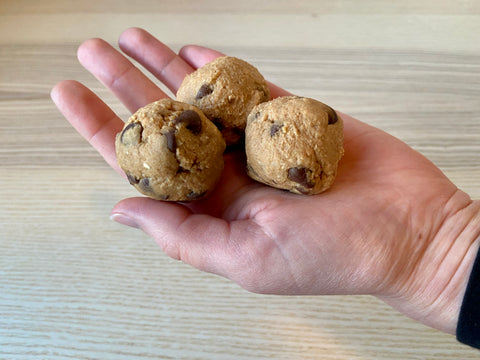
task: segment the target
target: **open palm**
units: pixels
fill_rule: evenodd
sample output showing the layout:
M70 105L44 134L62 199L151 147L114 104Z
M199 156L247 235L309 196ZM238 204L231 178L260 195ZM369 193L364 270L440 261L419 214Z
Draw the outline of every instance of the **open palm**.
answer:
M434 275L445 266L443 261L448 245L442 245L438 235L447 219L471 202L467 195L459 191L431 162L399 140L377 129L339 112L344 121L345 141L345 155L340 163L337 179L332 188L321 194L313 196L296 195L254 182L246 175L244 153L240 150L229 151L225 156L225 169L218 187L207 199L188 204L162 202L143 197L125 199L116 205L112 212L114 220L142 229L153 237L168 255L203 270L224 276L255 292L282 294L372 294L387 299L401 310L409 314L407 300L431 288ZM79 82L63 81L52 90L52 98L69 121L100 153L113 168L122 173L115 161L114 135L122 129L123 123L106 104ZM78 52L79 61L103 83L132 111L167 95L118 51L100 39L91 39L82 44ZM126 30L120 37L120 47L123 52L135 59L175 93L186 75L222 54L215 51L197 46L186 46L177 54L142 29ZM273 98L289 94L270 83ZM435 284L438 297L446 286Z

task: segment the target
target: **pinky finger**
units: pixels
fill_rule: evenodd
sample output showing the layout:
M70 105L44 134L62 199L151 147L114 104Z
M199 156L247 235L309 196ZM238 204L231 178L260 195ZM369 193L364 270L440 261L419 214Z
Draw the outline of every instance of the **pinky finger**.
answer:
M122 120L95 94L79 82L71 80L67 80L61 82L54 87L51 92L52 99L60 111L77 131L94 147L111 167L121 174L123 174L116 161L115 144L115 135L120 132L124 124Z

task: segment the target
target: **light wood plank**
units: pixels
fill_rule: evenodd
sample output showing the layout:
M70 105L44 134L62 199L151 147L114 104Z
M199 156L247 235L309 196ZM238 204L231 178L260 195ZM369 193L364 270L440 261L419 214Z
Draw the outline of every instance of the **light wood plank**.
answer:
M78 43L90 37L101 37L111 42L116 42L120 33L127 27L136 26L143 27L169 44L183 44L196 43L221 49L226 45L242 46L306 48L363 49L387 49L427 51L443 51L446 47L453 52L478 53L480 49L477 36L480 31L479 15L423 15L409 14L405 15L373 14L312 14L308 13L267 15L257 14L228 14L219 16L214 14L199 15L188 13L183 14L147 13L136 14L126 13L112 14L109 22L105 22L105 15L98 13L71 13L69 14L52 14L0 15L0 43L8 44L15 43L50 43L67 42Z
M373 0L360 2L353 0L319 1L305 0L298 0L294 2L286 0L273 0L267 1L245 0L240 2L215 0L192 1L164 0L160 1L152 0L144 0L138 1L134 4L127 2L119 2L115 0L106 0L102 1L88 0L73 4L68 0L45 0L41 1L31 0L3 0L0 4L0 13L9 14L16 14L89 13L144 13L148 12L157 13L182 13L189 12L199 14L237 13L290 14L306 13L323 14L327 13L346 14L390 14L394 15L405 14L454 15L480 15L480 4L474 0L459 1L451 0L438 1L434 0L425 1L407 0L399 2L387 3L381 0Z

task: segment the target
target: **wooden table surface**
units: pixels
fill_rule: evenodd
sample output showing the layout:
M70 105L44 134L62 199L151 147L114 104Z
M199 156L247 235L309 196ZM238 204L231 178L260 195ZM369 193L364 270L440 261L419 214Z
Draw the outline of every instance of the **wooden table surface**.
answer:
M71 127L54 106L49 97L50 88L61 79L77 79L93 89L126 120L127 110L80 66L76 58L76 47L89 37L101 37L115 45L121 31L132 26L143 27L175 49L189 42L209 46L254 63L268 79L293 92L313 97L395 135L431 159L459 186L474 198L480 198L480 4L479 0L333 1L210 0L204 1L0 0L0 359L9 359L408 359L479 359L479 352L458 344L454 338L412 321L371 296L285 297L250 294L225 279L200 272L166 257L149 237L138 230L127 228L109 220L110 210L117 201L136 194Z

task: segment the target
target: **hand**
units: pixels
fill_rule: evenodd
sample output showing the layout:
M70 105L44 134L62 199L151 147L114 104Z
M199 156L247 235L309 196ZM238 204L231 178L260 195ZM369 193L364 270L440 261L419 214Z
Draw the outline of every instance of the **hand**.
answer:
M212 195L201 201L187 204L163 202L141 197L125 199L113 208L112 219L139 228L153 237L168 255L200 269L227 277L250 291L275 294L371 294L383 299L411 317L450 333L454 332L460 303L473 258L478 247L474 224L480 216L479 204L460 191L427 159L396 138L344 114L338 113L344 120L345 154L339 165L338 177L332 188L317 196L300 196L259 184L246 176L244 155L241 151L226 153L225 168L221 181ZM122 129L123 122L112 110L87 88L75 81L63 81L52 90L52 97L62 113L116 171L122 174L116 162L114 144L115 135ZM78 51L79 62L105 85L132 111L167 95L119 52L101 39L91 39L81 45ZM185 46L177 54L142 29L131 28L120 36L119 44L122 51L139 62L175 94L184 76L222 54L215 51L197 46ZM285 91L270 83L272 98L289 94Z

